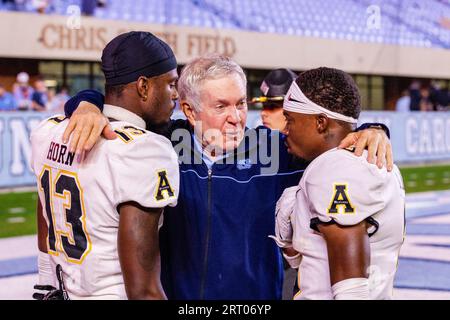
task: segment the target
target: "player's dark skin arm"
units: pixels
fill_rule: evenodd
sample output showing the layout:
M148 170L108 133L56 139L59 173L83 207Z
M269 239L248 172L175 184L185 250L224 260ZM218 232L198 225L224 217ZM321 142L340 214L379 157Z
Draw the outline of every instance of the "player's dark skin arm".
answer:
M48 227L43 215L43 209L40 201L38 197L37 204L37 230L38 244L38 248L41 252L45 253L49 252L47 250L47 243Z
M370 264L370 253L369 238L366 230L366 222L365 221L353 226L341 226L337 224L324 225L324 224L318 226L326 241L327 245L331 284L332 285L346 279L355 278L368 278L368 268Z
M162 287L160 280L160 260L158 230L158 224L160 216L162 212L162 208L150 209L141 207L135 203L126 203L119 206L120 218L118 236L118 248L119 258L124 279L126 292L128 299L137 300L152 299L167 299Z

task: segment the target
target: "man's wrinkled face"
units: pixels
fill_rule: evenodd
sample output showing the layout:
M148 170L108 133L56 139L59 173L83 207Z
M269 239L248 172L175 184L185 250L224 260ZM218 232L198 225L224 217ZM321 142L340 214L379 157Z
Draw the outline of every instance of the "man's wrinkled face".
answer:
M198 125L201 124L202 142L203 146L221 152L229 152L236 148L243 139L247 115L247 104L246 87L242 78L237 73L217 79L205 80L202 85L200 91L200 105L201 111L196 113L196 132L198 132Z
M315 115L310 115L297 113L288 111L283 111L286 118L286 126L283 132L287 137L286 141L288 149L288 152L298 157L309 161L314 159L317 153L317 149L321 142L321 137L317 130L317 124Z
M177 70L175 69L156 77L149 78L149 89L148 96L149 98L146 102L145 110L146 110L147 121L153 125L163 125L168 123L176 105L176 101L178 98L178 93L176 87L178 77Z

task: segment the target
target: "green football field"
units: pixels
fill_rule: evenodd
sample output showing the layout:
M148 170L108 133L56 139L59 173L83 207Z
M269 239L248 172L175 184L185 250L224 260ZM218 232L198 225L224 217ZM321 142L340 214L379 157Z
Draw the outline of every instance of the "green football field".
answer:
M0 238L32 234L36 233L36 223L35 212L37 197L36 192L24 192L20 193L12 193L0 194ZM450 190L450 165L444 165L440 166L428 166L400 168L404 179L406 191L409 193L416 192L439 190Z
M0 194L0 238L32 234L36 234L36 221L35 214L37 199L37 192L23 192L21 193L12 193Z
M450 190L450 165L441 165L439 166L432 166L412 167L408 167L400 168L405 184L406 192L410 193L415 192L431 191L444 190Z

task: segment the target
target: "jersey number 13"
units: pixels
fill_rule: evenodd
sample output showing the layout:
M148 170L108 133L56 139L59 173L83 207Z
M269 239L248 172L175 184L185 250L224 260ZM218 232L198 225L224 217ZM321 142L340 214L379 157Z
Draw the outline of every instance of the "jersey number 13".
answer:
M45 166L42 171L40 177L40 187L45 196L45 207L48 223L48 253L57 256L61 252L65 254L66 260L72 263L81 264L91 248L91 243L88 235L86 231L85 220L85 213L82 190L76 174L63 170L59 170L55 179L53 181L51 168ZM63 204L64 210L63 216L68 232L55 229L55 213L61 210L54 210L53 201L54 197L61 198L68 202Z

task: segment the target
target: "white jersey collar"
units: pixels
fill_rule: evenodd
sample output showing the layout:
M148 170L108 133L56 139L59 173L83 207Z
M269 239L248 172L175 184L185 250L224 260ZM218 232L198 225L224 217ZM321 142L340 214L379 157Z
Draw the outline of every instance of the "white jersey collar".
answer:
M121 107L108 104L104 104L103 113L106 117L121 121L125 121L144 129L146 128L146 124L144 120L139 116L136 114Z

